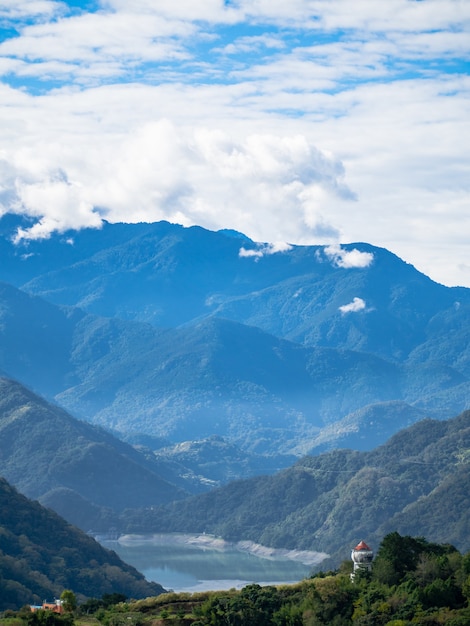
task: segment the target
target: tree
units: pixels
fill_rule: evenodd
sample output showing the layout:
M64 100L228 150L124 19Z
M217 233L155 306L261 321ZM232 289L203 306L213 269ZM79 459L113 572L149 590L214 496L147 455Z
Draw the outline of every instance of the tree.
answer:
M68 613L72 613L77 607L77 600L74 592L66 588L62 593L60 597L64 611Z
M401 582L407 572L415 571L420 555L426 552L431 552L433 545L428 543L424 538L420 537L401 536L398 532L392 532L385 536L381 543L375 560L373 566L373 574L374 578L386 584L392 585Z

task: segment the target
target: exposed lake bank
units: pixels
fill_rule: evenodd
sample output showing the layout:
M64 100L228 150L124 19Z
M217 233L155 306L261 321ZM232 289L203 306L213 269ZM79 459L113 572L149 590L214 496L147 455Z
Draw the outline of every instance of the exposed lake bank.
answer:
M239 588L254 581L260 584L279 584L296 582L309 575L311 568L329 555L320 552L277 549L262 546L249 541L232 543L213 536L202 534L176 534L124 535L115 540L102 540L103 545L116 551L119 556L142 572L148 580L158 582L166 588L176 591L194 591Z
M123 545L129 545L143 542L172 544L177 545L188 545L196 546L201 548L226 551L234 549L241 552L245 552L264 559L277 560L285 559L301 563L310 566L316 565L329 556L328 554L320 552L270 548L250 541L229 542L223 539L204 534L185 534L176 533L172 534L135 535L133 534L121 535L117 541Z

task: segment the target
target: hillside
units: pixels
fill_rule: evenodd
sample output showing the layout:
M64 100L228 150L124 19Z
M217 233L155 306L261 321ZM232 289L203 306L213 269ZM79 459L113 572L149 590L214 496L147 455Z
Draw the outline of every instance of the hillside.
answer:
M0 314L1 330L0 369L83 419L129 434L165 438L174 443L220 435L249 453L268 454L299 454L344 444L364 448L364 441L382 442L390 432L396 410L391 403L409 404L396 426L409 424L421 416L447 418L470 407L470 357L467 350L470 289L445 287L434 282L388 251L363 243L342 246L275 246L254 242L239 233L190 228L164 222L149 224L103 224L101 228L54 234L46 240L12 242L24 218L6 215L0 219L0 279L11 283L2 285ZM373 410L378 429L362 432L365 422L356 416L363 410Z
M122 562L114 552L104 549L93 539L67 523L55 513L28 499L20 494L0 477L0 610L18 609L24 605L42 603L43 599L58 597L64 589L73 589L79 600L109 593L121 593L130 598L141 598L161 594L164 590L159 584L148 582L132 567Z
M124 509L156 505L204 491L238 477L271 473L294 462L295 457L261 456L249 454L218 437L172 445L167 441L144 436L127 436L133 445L124 442L103 429L76 419L59 407L46 401L15 381L0 377L0 473L25 494L53 509L70 522L85 530L105 533L117 524L117 514Z
M276 585L249 584L238 590L162 593L157 596L123 602L115 593L100 599L91 599L80 605L74 613L74 622L81 625L100 622L113 623L136 623L142 626L171 626L183 624L187 626L220 626L235 625L266 626L270 625L295 626L310 624L317 626L366 626L372 624L376 626L430 625L467 626L470 619L469 590L470 553L462 555L452 545L431 543L419 537L401 536L395 532L387 535L376 549L371 571L357 572L351 581L352 562L344 561L338 571L319 572L294 584ZM0 626L26 626L32 621L29 612L21 610L0 616ZM51 615L47 623L62 623L68 619L53 620Z
M158 470L168 472L166 465L147 458L131 446L120 441L105 431L75 419L58 407L51 405L16 382L0 377L0 474L27 496L41 501L52 507L69 520L83 528L105 531L113 525L117 513L128 507L147 506L164 503L188 495L183 489L163 479Z
M275 586L269 585L248 584L240 590L215 591L192 593L171 593L129 603L126 607L126 618L147 626L154 624L171 626L177 620L187 626L220 626L233 625L266 626L270 625L299 626L310 624L317 626L381 626L430 625L467 626L470 619L469 597L470 553L462 555L450 544L434 544L419 538L390 533L383 540L376 550L371 572L357 572L353 581L350 577L352 562L343 562L339 571L321 572L296 584ZM122 619L123 606L115 606L108 611L106 617L110 621ZM94 612L97 618L104 612L95 605ZM83 612L91 608L89 604L83 606Z
M383 442L390 433L398 413L392 402L401 402L410 405L402 414L395 427L406 425L425 415L443 417L460 412L469 402L470 383L462 372L434 360L410 364L388 361L376 355L343 349L304 346L276 337L251 326L212 317L188 326L164 329L140 322L98 317L75 308L57 306L5 284L0 284L0 370L25 384L41 395L60 404L76 416L123 433L124 437L132 433L164 438L173 443L220 435L250 454L287 455L284 466L288 465L292 454L303 455L328 440L328 446L335 446L335 436L341 437L344 429L331 427L337 422L368 406L375 406L375 428L369 427L367 440L373 445ZM348 445L364 447L364 433L358 428L349 431ZM257 474L274 464L258 459Z
M232 541L246 539L271 547L324 551L332 555L333 562L347 552L349 544L359 537L364 537L376 544L391 530L423 536L432 541L449 542L462 550L469 550L470 527L468 486L470 482L470 411L447 421L424 420L396 434L385 444L369 452L338 450L301 459L293 466L274 475L233 482L224 487L160 509L126 516L126 524L136 532L182 531L211 533Z

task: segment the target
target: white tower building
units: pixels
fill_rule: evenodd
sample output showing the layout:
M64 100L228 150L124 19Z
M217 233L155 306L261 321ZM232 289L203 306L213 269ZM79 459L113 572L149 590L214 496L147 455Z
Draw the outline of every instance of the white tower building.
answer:
M353 571L351 575L351 580L354 580L355 575L358 570L365 570L370 571L374 554L370 547L363 541L361 541L356 547L352 549L351 554L351 558L353 562Z

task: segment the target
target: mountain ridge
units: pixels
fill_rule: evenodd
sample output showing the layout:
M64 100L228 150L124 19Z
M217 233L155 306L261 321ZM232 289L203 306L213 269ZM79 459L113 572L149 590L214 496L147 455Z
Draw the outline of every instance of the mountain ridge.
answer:
M22 495L4 479L0 478L0 610L17 609L27 604L37 604L43 601L44 597L59 598L64 588L73 589L79 601L109 593L122 593L127 597L141 598L165 592L159 584L146 581L143 575L122 561L114 552L107 550L83 532L72 526L55 513Z
M425 415L445 419L470 407L469 289L439 285L387 250L363 243L334 246L279 246L251 241L239 234L160 222L137 224L103 224L101 228L52 234L48 240L15 240L15 230L21 219L0 218L0 252L5 261L0 268L0 280L9 280L13 286L0 288L0 369L79 417L129 435L145 435L169 439L171 443L220 435L252 454L299 454L314 450L321 430L329 429L328 446L335 445L334 423L352 419L351 414L373 405L391 425L394 412L391 402L409 404L409 420ZM362 445L360 432L350 433L347 445ZM379 443L380 419L376 418L376 436L368 432L374 443Z
M140 432L181 441L216 435L227 437L247 451L268 454L292 454L299 442L314 441L318 431L369 404L379 404L387 410L387 402L396 400L418 405L441 393L442 401L424 409L428 415L444 416L463 409L470 386L465 375L440 363L397 364L376 355L343 349L304 346L270 335L258 328L214 317L177 328L162 329L140 322L98 317L76 308L60 307L1 283L0 335L3 347L0 351L0 368L13 378L18 379L81 418L123 432Z
M395 531L425 537L429 540L451 543L463 551L470 549L470 520L468 516L468 482L470 478L470 410L444 421L426 419L416 423L392 436L385 444L366 452L342 449L302 458L292 466L273 475L236 481L212 491L150 511L135 512L124 517L129 532L185 532L214 534L230 541L249 540L268 547L328 552L336 567L353 541L362 536L377 544L388 532Z
M280 252L266 244L248 241L246 248L240 245L241 239L193 226L188 228L164 222L151 224L103 224L102 230L86 229L53 236L48 241L23 241L15 245L4 236L1 244L9 250L9 262L29 276L29 280L8 281L58 304L80 306L94 314L150 321L158 326L173 326L194 321L200 316L215 315L256 326L272 334L299 342L337 346L339 341L351 349L368 349L366 329L371 337L378 332L374 325L375 311L388 315L389 332L383 356L403 359L411 351L410 336L423 337L417 330L424 319L430 320L444 305L450 307L461 298L468 306L470 289L440 286L387 250L362 243L339 246L288 246ZM355 317L338 310L352 302L355 296L365 301L365 308L356 317L365 327L356 327L357 339L345 343L344 322ZM40 259L48 254L51 258L43 281ZM335 332L322 333L322 324L329 320L335 324ZM402 337L403 345L393 346L393 336ZM4 273L9 263L0 272L0 279L8 280ZM79 257L80 268L69 262Z
M158 442L159 451L141 445L132 445L117 438L106 430L76 419L58 406L52 405L16 381L0 377L0 474L28 497L37 499L83 530L104 533L116 526L119 514L123 509L157 505L204 491L237 477L275 471L294 461L296 457L259 457L248 454L219 438L181 444L174 447L163 441Z
M167 502L188 495L181 486L169 483L157 473L160 468L157 463L151 464L132 447L113 437L110 433L84 422L76 420L59 407L55 407L14 381L0 378L0 474L28 497L39 499L48 498L48 494L60 488L68 489L70 496L74 494L76 501L87 502L98 509L109 512L105 517L112 523L113 515L127 507ZM74 507L70 506L67 517L73 523Z

